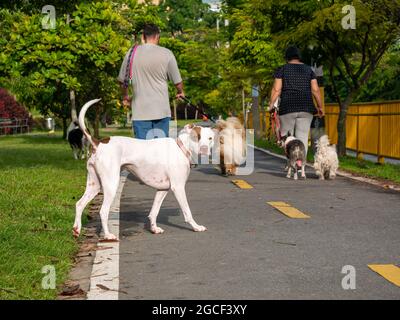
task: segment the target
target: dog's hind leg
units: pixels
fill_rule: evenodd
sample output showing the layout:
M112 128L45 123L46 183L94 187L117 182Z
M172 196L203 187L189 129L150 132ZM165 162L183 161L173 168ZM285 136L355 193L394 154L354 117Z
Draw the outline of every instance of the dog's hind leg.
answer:
M78 154L79 153L77 148L75 147L73 147L73 151L74 159L77 160L79 159Z
M291 178L291 174L292 168L289 163L288 166L288 171L286 177L290 179Z
M102 170L102 174L100 174L100 178L103 189L104 197L102 205L100 210L100 214L102 226L104 233L104 239L109 240L117 240L117 237L110 232L108 226L109 211L118 189L120 177L120 168L119 167L111 169L111 172L106 170Z
M158 227L156 223L156 220L162 204L165 198L169 191L165 191L161 190L156 193L152 208L148 217L149 219L150 227L150 231L155 234L160 234L164 232L164 230L163 229Z
M290 170L294 169L293 170L294 172L293 176L294 180L298 180L298 171L297 164L296 162L292 162L288 165L290 166Z
M192 215L187 199L184 185L180 185L178 186L172 186L171 188L180 206L184 216L186 222L190 224L194 231L198 232L202 232L207 230L206 227L197 224L193 218Z
M82 213L84 209L91 200L100 192L101 188L100 182L94 169L92 165L88 165L88 172L86 188L85 192L81 199L76 203L76 213L75 220L73 228L73 236L78 237L81 231L81 219Z
M301 167L301 178L305 180L306 178L305 170L305 166L304 161Z

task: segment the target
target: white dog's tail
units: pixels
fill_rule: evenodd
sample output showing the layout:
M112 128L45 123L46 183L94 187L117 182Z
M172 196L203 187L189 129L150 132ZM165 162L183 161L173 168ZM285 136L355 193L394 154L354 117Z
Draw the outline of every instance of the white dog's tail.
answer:
M94 149L96 149L98 144L95 140L90 134L85 125L85 121L84 121L87 110L93 105L101 100L102 99L95 99L86 103L82 108L79 114L79 125L85 136L88 140Z

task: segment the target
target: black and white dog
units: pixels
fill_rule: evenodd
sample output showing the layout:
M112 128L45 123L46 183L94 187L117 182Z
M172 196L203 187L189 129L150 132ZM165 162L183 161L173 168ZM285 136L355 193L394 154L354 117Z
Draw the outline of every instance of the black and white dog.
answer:
M72 127L68 133L68 141L73 151L74 157L75 160L89 158L90 148L90 144L86 137L84 135L77 122L73 122L73 126Z
M306 157L305 147L303 142L291 135L290 131L289 133L281 138L281 145L285 150L286 155L288 160L287 164L288 168L287 178L291 179L291 173L294 169L294 180L298 180L298 169L301 169L301 178L306 179L305 171Z

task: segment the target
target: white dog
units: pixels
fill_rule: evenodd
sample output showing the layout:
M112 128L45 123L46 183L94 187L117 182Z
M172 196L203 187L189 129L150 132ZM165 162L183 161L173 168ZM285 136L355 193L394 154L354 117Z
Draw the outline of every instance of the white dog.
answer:
M336 173L339 166L339 163L335 145L330 145L329 139L327 135L322 135L318 140L316 144L317 147L317 151L315 155L314 166L316 173L321 180L328 179L333 179L336 177Z
M112 137L98 141L90 136L85 126L84 121L85 114L89 107L101 99L97 99L88 102L83 107L79 115L79 124L92 146L93 152L87 164L88 173L86 190L83 196L76 204L76 214L73 232L75 236L79 236L81 229L81 216L85 206L103 189L104 198L100 213L105 240L116 240L115 236L109 232L108 223L108 217L111 204L116 194L120 178L120 172L122 167L133 173L145 184L157 190L152 208L149 215L150 231L155 234L159 234L165 231L156 225L156 219L163 201L171 188L182 210L186 222L190 224L194 231L202 232L206 230L205 226L198 225L193 218L186 196L185 187L190 171L190 159L195 154L210 155L210 151L214 144L214 133L212 129L188 125L181 131L177 139L165 138L150 140L142 140L125 137Z

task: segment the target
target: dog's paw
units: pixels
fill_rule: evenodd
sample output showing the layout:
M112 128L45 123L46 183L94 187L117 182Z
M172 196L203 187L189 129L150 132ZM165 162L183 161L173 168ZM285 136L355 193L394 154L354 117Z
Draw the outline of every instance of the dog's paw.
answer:
M204 226L197 226L192 229L196 232L202 232L207 231L207 228Z
M115 234L109 233L104 235L104 240L109 241L115 241L119 239L114 235Z
M73 232L73 236L76 238L78 238L80 234L80 231L78 227L74 226L72 232Z
M150 231L154 234L160 234L164 233L164 230L162 228L158 227L152 227Z

